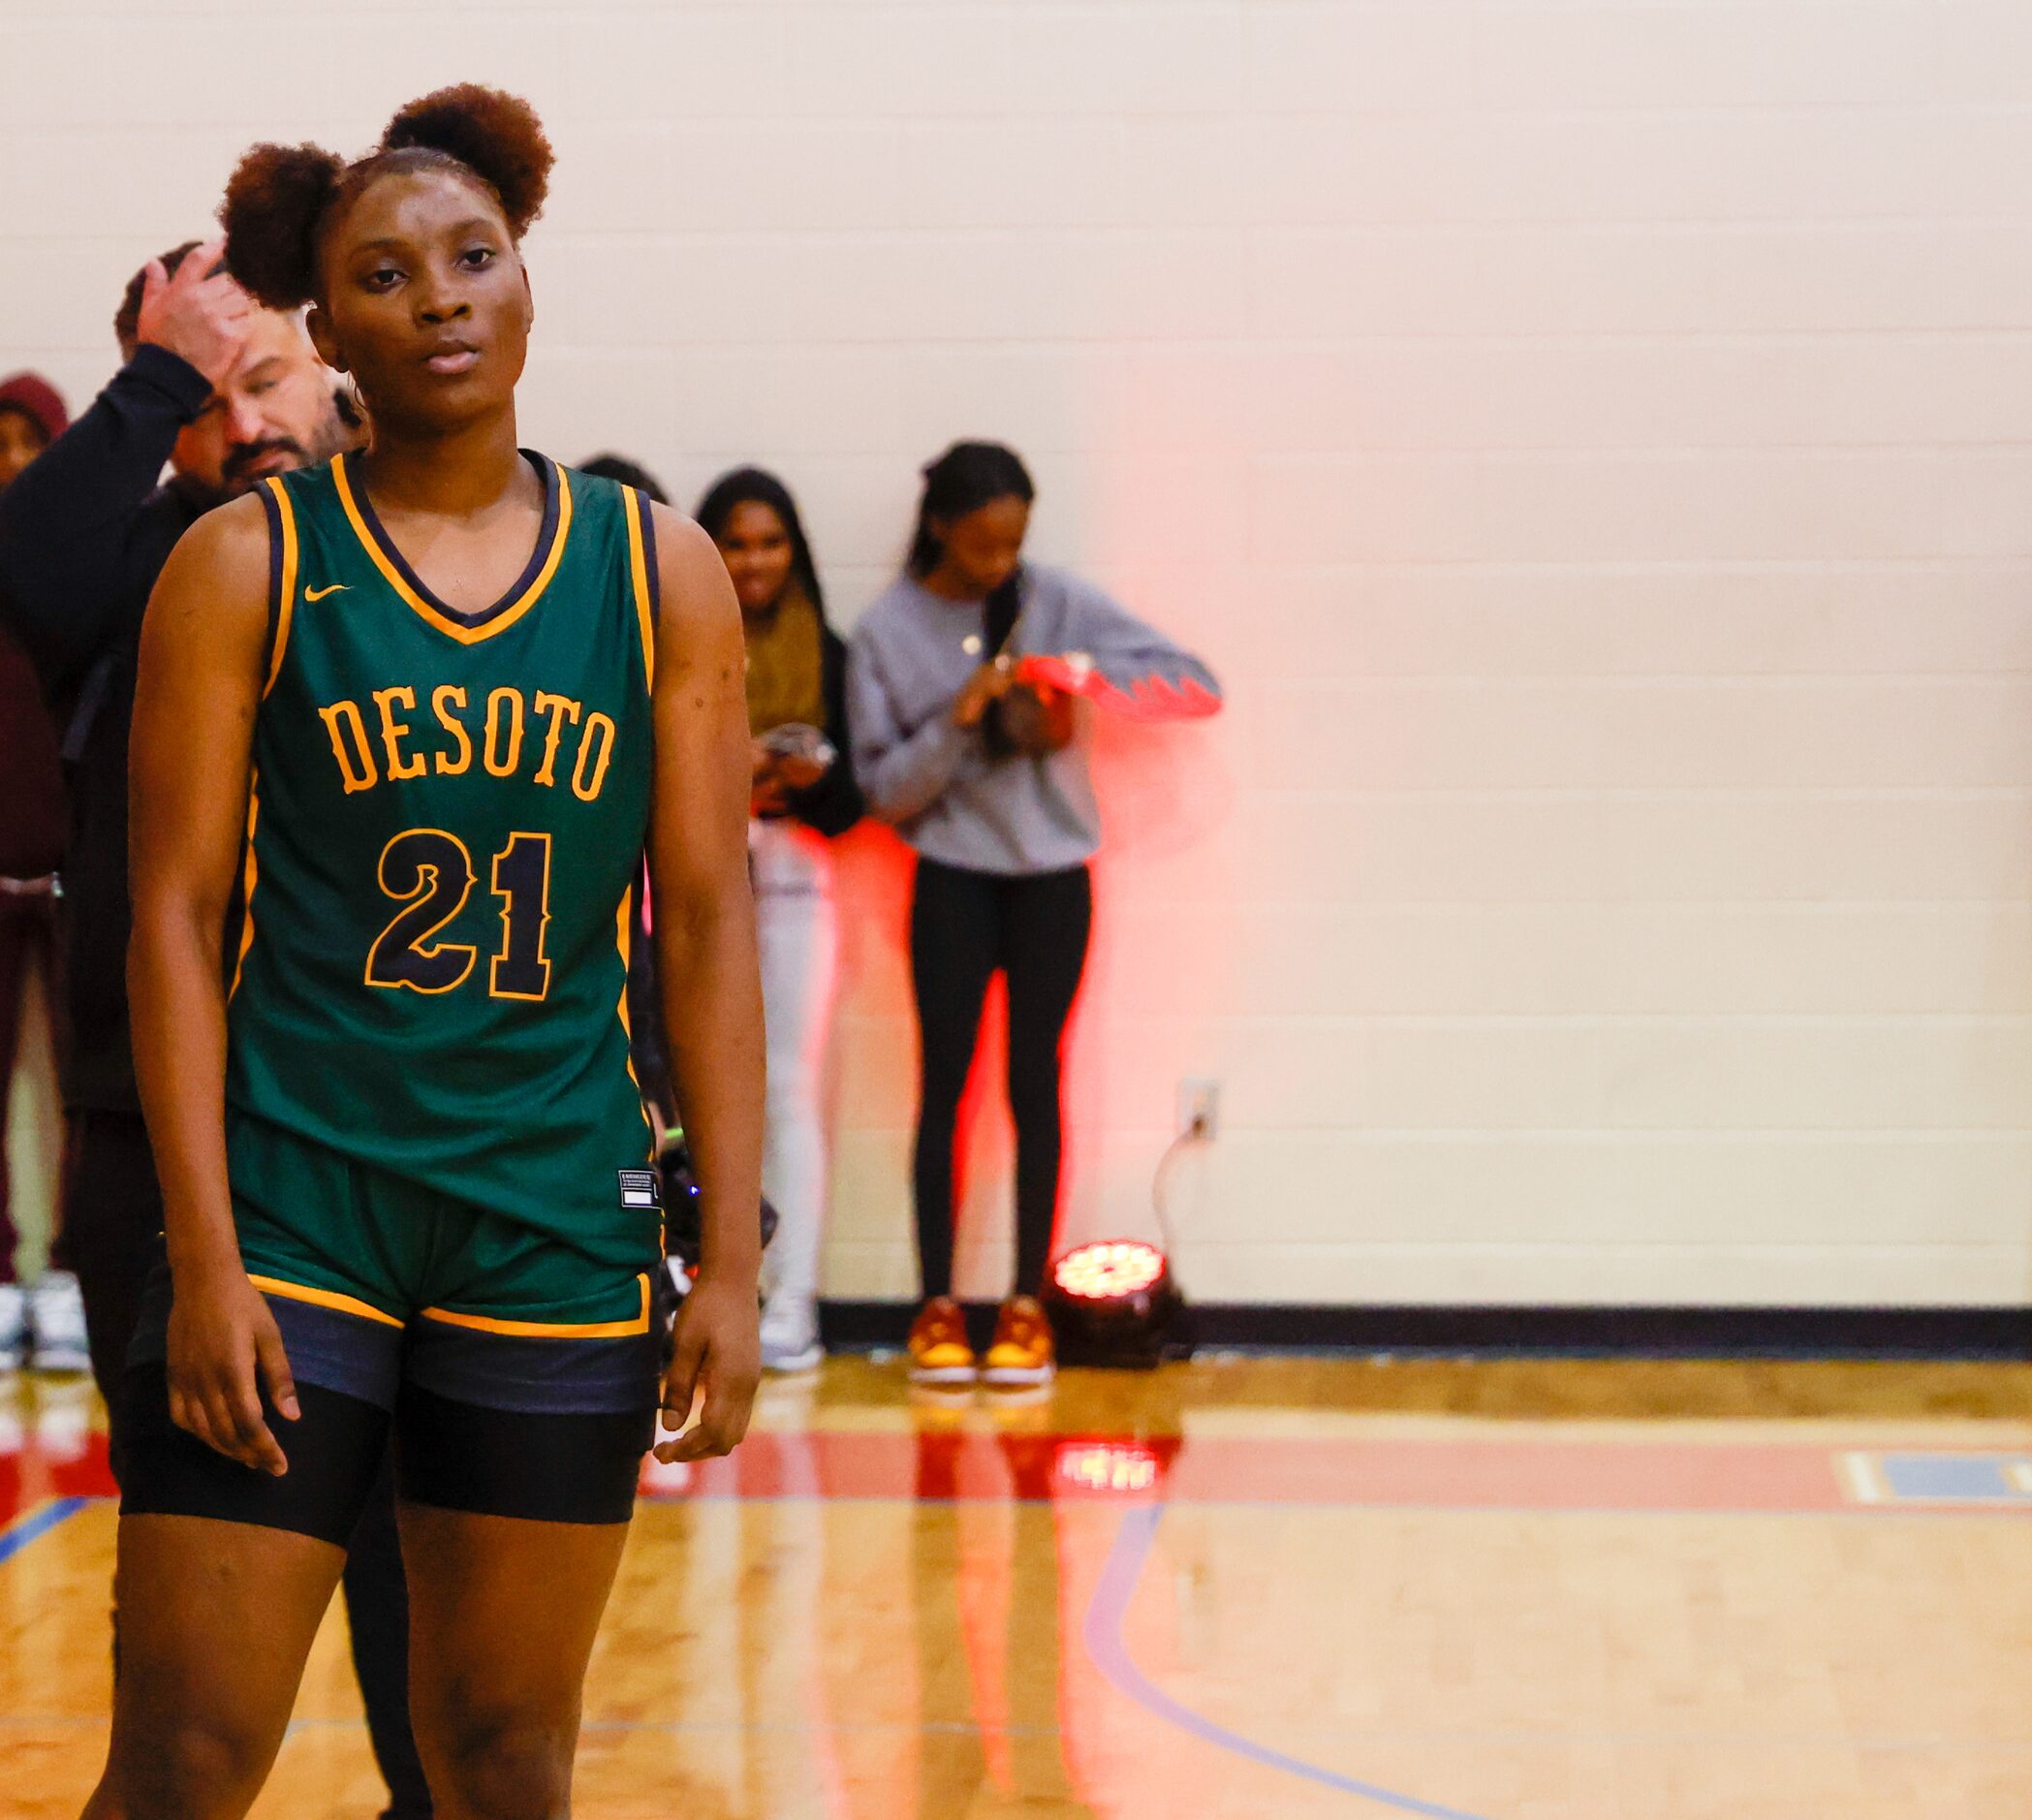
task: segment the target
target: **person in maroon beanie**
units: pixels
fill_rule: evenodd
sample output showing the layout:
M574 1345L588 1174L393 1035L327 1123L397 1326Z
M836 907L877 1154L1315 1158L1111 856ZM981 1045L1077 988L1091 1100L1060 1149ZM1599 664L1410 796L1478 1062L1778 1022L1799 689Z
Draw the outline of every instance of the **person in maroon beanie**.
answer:
M4 1112L19 1043L21 1014L30 978L38 963L46 983L52 974L55 876L64 841L64 808L56 733L42 700L34 670L18 645L0 632L0 1114ZM17 1282L17 1235L12 1216L5 1117L0 1114L0 1370L29 1362L44 1369L81 1371L90 1364L76 1275L53 1267L31 1291ZM59 392L39 375L23 372L0 382L0 491L68 426L68 413Z
M59 392L40 375L24 371L0 381L0 491L69 425L68 412Z

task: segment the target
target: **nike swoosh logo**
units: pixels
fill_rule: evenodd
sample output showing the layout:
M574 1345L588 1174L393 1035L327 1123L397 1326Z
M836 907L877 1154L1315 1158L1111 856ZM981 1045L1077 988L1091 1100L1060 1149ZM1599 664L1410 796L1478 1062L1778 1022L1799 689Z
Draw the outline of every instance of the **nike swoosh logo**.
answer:
M349 584L331 584L322 588L306 588L303 597L306 603L314 603L337 591L345 591Z

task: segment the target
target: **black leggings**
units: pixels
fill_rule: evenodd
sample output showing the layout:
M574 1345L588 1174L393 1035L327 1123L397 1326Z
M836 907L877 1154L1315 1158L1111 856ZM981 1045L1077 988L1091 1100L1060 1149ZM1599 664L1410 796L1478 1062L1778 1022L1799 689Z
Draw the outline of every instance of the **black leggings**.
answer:
M1061 1157L1060 1060L1063 1035L1083 972L1092 920L1091 880L1086 866L1038 875L1003 877L919 860L911 926L911 954L921 1044L922 1096L914 1164L915 1211L924 1296L950 1295L953 1265L954 1140L958 1110L973 1059L986 987L998 969L1006 975L1009 1006L1008 1094L1016 1132L1016 1293L1040 1294L1045 1284L1057 1210Z

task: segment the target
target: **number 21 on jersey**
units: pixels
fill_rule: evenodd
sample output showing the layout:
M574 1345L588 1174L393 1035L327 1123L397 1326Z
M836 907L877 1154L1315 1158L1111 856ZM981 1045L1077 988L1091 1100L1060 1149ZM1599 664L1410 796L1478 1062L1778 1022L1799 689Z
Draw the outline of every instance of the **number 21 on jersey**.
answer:
M364 976L367 986L435 994L453 990L466 981L479 957L476 947L434 939L463 910L477 877L470 853L459 837L438 829L415 829L392 837L382 851L378 868L379 889L403 906L370 947ZM502 944L489 962L488 991L492 997L541 1001L547 995L550 964L545 954L551 842L548 833L515 832L491 863L491 891L501 901Z

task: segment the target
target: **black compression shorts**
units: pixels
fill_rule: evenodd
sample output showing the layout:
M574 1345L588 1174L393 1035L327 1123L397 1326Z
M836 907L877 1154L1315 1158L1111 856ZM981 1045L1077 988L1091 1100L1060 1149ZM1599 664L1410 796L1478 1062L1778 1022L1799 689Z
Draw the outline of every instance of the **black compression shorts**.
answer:
M170 1284L166 1268L151 1278L122 1391L122 1514L189 1515L286 1529L345 1546L392 1437L399 1495L410 1502L476 1513L560 1522L611 1523L629 1520L641 1458L654 1437L660 1337L651 1334L569 1343L418 1322L407 1329L273 1293L266 1294L291 1363L301 1415L292 1424L263 1402L268 1424L290 1464L280 1479L236 1463L173 1425L169 1416L166 1359Z

